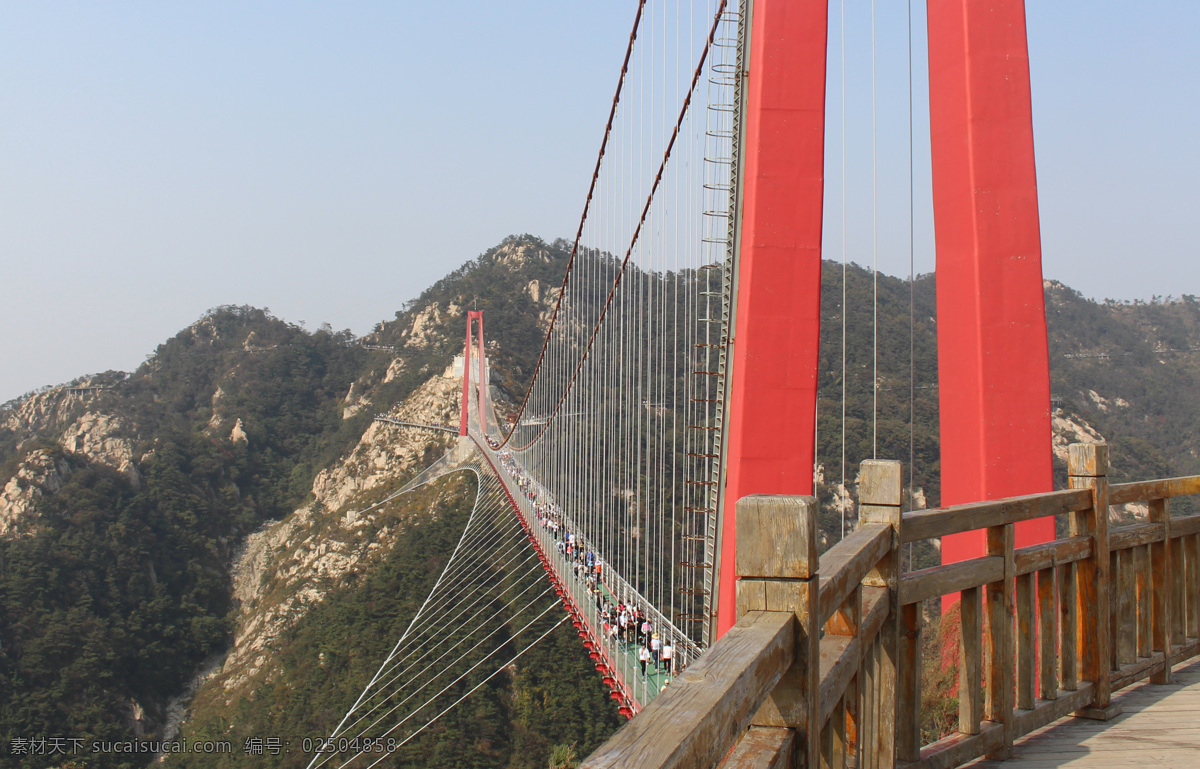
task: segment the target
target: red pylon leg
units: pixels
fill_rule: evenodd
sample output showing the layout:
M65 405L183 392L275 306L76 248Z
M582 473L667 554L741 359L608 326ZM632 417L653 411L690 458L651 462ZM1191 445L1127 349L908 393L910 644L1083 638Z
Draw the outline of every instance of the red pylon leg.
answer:
M468 436L468 416L470 377L471 339L471 317L469 313L467 317L466 333L463 360L463 386L460 423L460 437Z
M1049 372L1032 123L1029 64L1023 0L939 0L928 4L933 191L936 233L942 505L948 505L1052 490ZM948 563L982 555L986 551L983 531L943 538L942 559ZM1017 524L1017 547L1054 538L1053 519Z
M478 321L477 332L478 368L478 400L480 427L481 435L487 437L487 423L486 406L488 390L487 371L484 352L484 324L482 311L476 311L471 313Z
M828 0L753 0L748 80L745 96L745 137L737 299L728 413L727 480L724 496L717 629L722 636L735 622L735 501L748 494L812 494L812 485L819 336Z

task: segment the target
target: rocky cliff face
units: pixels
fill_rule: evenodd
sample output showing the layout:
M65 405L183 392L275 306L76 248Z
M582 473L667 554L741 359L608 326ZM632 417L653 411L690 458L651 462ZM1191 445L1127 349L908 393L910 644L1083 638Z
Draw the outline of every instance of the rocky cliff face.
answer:
M409 473L432 447L445 448L450 443L448 434L400 426L378 421L371 424L347 459L333 467L320 471L314 481L312 490L317 503L330 510L342 509L353 499ZM401 421L438 426L456 426L459 418L461 378L454 375L451 367L441 374L430 378L400 405L386 415Z
M111 404L110 385L84 380L34 395L17 404L15 408L0 413L0 424L11 436L19 458L10 477L2 479L4 486L0 496L0 537L10 536L33 525L31 517L35 501L43 495L57 493L71 473L71 461L49 448L26 449L31 445L54 443L75 460L100 464L116 470L126 476L135 487L142 480L134 462L134 436L124 420L106 411Z
M1063 465L1067 462L1068 452L1068 446L1073 443L1096 443L1103 442L1104 438L1086 421L1078 415L1067 413L1059 407L1052 414L1052 449L1056 460Z
M313 501L282 520L270 524L250 536L235 562L233 592L238 604L235 636L231 650L200 689L200 696L222 697L231 705L261 675L271 675L271 649L276 640L349 575L362 572L374 560L390 550L406 521L388 501L434 456L442 455L448 469L465 457L456 451L457 439L450 434L373 421L347 456L318 474L312 486ZM450 368L426 381L408 398L386 414L390 418L419 424L456 425L459 417L461 381Z
M141 476L134 462L133 436L120 418L109 414L87 411L67 427L58 440L65 451L85 457L90 461L113 468L127 477L135 488L140 484Z
M81 414L89 410L103 409L110 400L119 380L124 379L124 374L113 372L102 377L86 378L34 394L19 401L12 407L0 412L0 428L10 432L19 446L23 442L35 437L58 434Z
M46 449L30 453L19 466L15 474L8 480L0 493L0 537L15 536L36 524L32 512L35 501L46 494L52 494L60 490L71 472L70 464L63 458Z

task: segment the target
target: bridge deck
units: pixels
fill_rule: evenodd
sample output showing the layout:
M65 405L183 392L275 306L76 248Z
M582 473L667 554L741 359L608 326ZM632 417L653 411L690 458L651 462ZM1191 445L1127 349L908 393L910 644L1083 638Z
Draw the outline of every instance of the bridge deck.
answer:
M1071 718L1065 719L1029 735L1014 745L1014 757L1006 762L979 760L966 765L975 769L1049 769L1059 767L1082 767L1095 768L1140 766L1191 769L1200 765L1200 659L1176 669L1175 682L1169 685L1155 685L1147 683L1131 687L1114 696L1114 701L1124 705L1124 714L1107 723Z

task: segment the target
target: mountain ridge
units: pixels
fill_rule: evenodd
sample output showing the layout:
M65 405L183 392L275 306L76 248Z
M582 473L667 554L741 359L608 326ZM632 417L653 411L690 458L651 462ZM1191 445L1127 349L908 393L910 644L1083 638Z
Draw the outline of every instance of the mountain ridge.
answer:
M250 734L221 721L223 707L260 729L321 726L290 720L273 699L324 669L306 655L304 643L325 643L324 653L354 640L315 626L316 617L339 616L326 598L336 596L363 610L346 626L361 632L375 602L362 586L408 590L388 612L407 612L434 565L406 560L407 544L453 519L465 491L448 487L410 504L360 516L449 449L453 436L410 431L373 420L376 413L434 424L457 424L458 408L453 360L461 352L464 311L483 309L495 388L516 401L530 379L570 245L514 235L448 274L363 338L325 328L310 332L250 307L217 307L164 343L135 373L107 372L14 400L0 411L0 609L0 692L0 737L69 731L107 738L164 732L170 706L209 659L222 660L201 683L184 735ZM1057 455L1070 439L1110 441L1115 480L1200 473L1200 430L1189 401L1200 389L1200 303L1193 297L1146 303L1097 303L1052 280L1045 282ZM823 530L833 538L852 490L857 462L872 455L872 275L856 265L846 266L848 307L842 308L841 264L826 263L823 290L818 457L822 472ZM878 456L912 462L914 503L938 501L935 277L907 281L880 275ZM553 636L564 678L536 678L534 668L557 663L547 656L519 668L487 696L490 736L479 766L534 766L578 732L583 753L619 722L583 653ZM552 723L536 724L523 703L537 691L568 704ZM298 699L308 708L343 697L360 671L320 689L333 700ZM72 663L63 639L88 652L84 663ZM91 757L97 767L140 765L108 757ZM842 460L842 387L845 391L845 464ZM449 752L444 765L467 760L465 751ZM47 569L63 576L37 587ZM841 358L843 318L846 330L845 378Z

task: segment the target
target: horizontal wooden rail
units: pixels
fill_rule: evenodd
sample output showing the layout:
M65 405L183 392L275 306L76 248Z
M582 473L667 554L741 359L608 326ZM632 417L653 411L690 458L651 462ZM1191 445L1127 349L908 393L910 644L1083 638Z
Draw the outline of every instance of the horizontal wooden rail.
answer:
M581 769L624 769L631 766L647 769L690 769L713 766L731 750L759 707L793 663L796 617L786 612L750 612L633 719L607 741L581 765Z
M1109 536L1109 552L1143 546L1155 542L1163 541L1166 537L1166 526L1162 523L1144 523L1111 529Z
M1200 493L1200 476L1185 476L1172 478L1115 484L1109 486L1108 501L1109 505L1118 505L1136 502L1146 502L1157 499L1164 499Z
M1183 516L1171 519L1171 537L1178 537L1196 534L1200 533L1200 514L1188 516Z
M900 602L905 605L919 602L997 581L1004 578L1004 559L1000 556L984 556L976 558L908 573L902 577L900 587Z
M1003 725L999 723L984 723L977 733L952 735L922 749L920 759L912 762L901 762L896 766L926 769L950 769L999 749L1005 742Z
M859 585L868 572L875 568L881 558L889 552L892 542L892 527L879 523L868 523L854 531L820 557L819 567L820 579L819 587L820 591L818 624L823 625Z
M1014 567L1016 575L1021 575L1039 571L1054 566L1060 566L1090 558L1092 553L1092 538L1084 536L1075 536L1017 549L1014 554Z
M1069 489L1053 492L1006 498L993 501L965 504L946 508L922 511L905 514L901 531L901 541L907 543L979 529L1012 524L1021 521L1089 509L1092 495L1086 490Z
M906 605L960 592L965 589L982 586L1003 578L1003 559L999 556L983 556L981 557L906 573L901 580L901 604ZM1040 571L1053 566L1060 566L1087 559L1091 554L1091 539L1087 537L1070 537L1014 550L1014 573L1018 576Z

